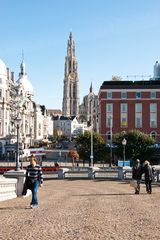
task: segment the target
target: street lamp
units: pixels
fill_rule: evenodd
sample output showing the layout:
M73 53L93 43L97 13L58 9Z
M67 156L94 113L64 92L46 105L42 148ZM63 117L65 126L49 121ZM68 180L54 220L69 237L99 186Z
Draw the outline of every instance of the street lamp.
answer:
M124 137L122 141L123 149L123 168L125 165L125 147L127 143L127 141Z
M19 140L20 132L20 127L22 120L17 114L17 117L15 119L15 123L17 131L17 143L16 158L16 171L19 171L20 170L20 166L19 161L20 163L19 159L20 161L20 155L19 146L20 140L19 142L20 138Z
M92 103L93 99L91 99L91 145L90 160L90 166L93 167L93 160L94 156L93 151L93 101Z
M30 147L32 147L32 134L33 126L31 124L30 129Z
M110 168L112 165L112 116L110 116Z

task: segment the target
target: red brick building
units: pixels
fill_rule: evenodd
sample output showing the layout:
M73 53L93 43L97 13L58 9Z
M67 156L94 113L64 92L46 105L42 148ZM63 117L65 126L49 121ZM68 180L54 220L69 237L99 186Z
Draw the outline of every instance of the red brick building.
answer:
M115 81L105 81L100 88L99 93L99 132L106 140L107 143L113 135L114 138L114 134L129 130L136 129L153 136L156 140L156 142L160 142L160 80L136 81Z

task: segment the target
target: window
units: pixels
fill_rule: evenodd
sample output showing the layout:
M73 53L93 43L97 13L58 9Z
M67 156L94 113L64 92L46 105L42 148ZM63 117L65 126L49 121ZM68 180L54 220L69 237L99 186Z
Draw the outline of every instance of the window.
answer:
M121 104L121 112L125 112L126 114L127 110L127 104Z
M38 135L41 136L41 124L39 122L38 129Z
M128 113L128 108L127 104L121 104L121 126L122 128L126 128L128 125L128 115L127 117Z
M108 141L111 142L112 140L112 132L108 132L106 133L106 137L107 143Z
M157 126L157 104L155 103L151 103L150 106L150 127L152 128L156 128Z
M157 92L154 91L150 92L150 97L151 99L155 99L156 97L156 93Z
M156 118L155 114L151 114L150 117L150 127L152 128L156 128L157 127Z
M151 113L156 112L157 112L157 104L156 103L152 103L151 105L150 103L150 111Z
M135 120L135 127L138 128L142 128L142 114L140 113L136 113Z
M156 140L157 134L157 133L153 131L153 132L150 133L150 137L155 140Z
M135 112L138 113L142 113L142 104L140 103L136 104L135 105Z
M136 92L136 99L141 99L141 92Z
M127 92L121 92L121 99L126 99L127 97Z
M0 99L2 99L2 89L0 89Z
M106 110L107 113L112 113L113 109L113 105L111 104L107 104L106 107L107 112Z
M107 92L107 99L112 99L112 92L110 91L111 92Z
M106 127L110 128L112 125L112 120L113 122L112 116L113 118L113 104L107 104L106 107Z
M142 128L142 104L141 103L137 103L136 105L135 103L135 127L138 128Z

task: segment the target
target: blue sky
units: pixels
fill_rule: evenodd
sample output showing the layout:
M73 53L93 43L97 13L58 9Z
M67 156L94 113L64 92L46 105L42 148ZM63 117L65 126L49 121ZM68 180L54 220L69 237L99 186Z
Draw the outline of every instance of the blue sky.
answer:
M111 79L113 75L125 76L130 75L153 75L153 66L156 60L160 61L160 0L93 0L29 0L25 1L19 0L0 0L0 7L1 16L0 27L0 57L11 70L15 72L17 79L22 56L22 48L24 51L24 56L28 77L34 88L35 100L37 103L42 104L51 109L61 109L62 105L63 91L64 67L65 58L67 51L67 43L70 31L72 31L75 42L77 61L78 59L78 69L80 84L80 94L81 102L84 95L88 94L91 81L95 93L98 94L99 89L103 82Z

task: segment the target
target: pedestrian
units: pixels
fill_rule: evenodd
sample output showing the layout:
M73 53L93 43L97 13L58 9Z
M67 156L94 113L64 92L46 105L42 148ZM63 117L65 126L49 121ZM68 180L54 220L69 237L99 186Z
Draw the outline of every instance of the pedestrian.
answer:
M135 164L132 169L132 177L135 181L136 179L135 194L139 194L140 192L140 187L142 172L142 166L139 159L137 159Z
M153 169L150 164L150 162L146 160L144 163L143 172L145 174L145 178L146 192L149 194L153 193L152 192L152 185L153 173Z
M28 182L29 183L32 194L32 198L30 206L32 208L36 208L38 207L38 203L37 192L39 187L42 187L43 183L42 169L41 168L37 163L36 157L33 155L31 155L30 160L30 164L31 165L27 166L26 173L26 182Z

